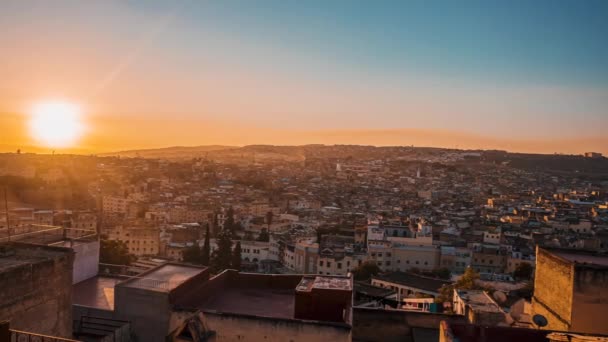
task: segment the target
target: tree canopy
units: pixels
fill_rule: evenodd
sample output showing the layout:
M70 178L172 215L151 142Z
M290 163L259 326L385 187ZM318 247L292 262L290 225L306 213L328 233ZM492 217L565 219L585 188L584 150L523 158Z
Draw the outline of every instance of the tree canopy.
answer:
M136 256L129 254L127 245L123 242L118 240L112 240L102 239L100 242L100 263L119 265L129 265L136 260Z
M513 273L513 276L517 279L522 279L527 280L531 279L533 272L534 271L532 265L528 264L530 263L523 262L518 265Z
M372 276L377 275L380 271L380 269L376 263L372 261L367 261L354 269L353 271L354 279L357 280L367 280L371 278Z

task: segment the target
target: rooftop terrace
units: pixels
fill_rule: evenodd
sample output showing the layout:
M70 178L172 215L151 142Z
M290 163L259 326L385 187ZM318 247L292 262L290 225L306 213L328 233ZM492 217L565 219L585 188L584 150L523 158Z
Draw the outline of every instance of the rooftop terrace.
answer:
M167 263L142 274L137 277L134 277L121 283L122 286L150 289L162 291L171 291L189 279L205 271L207 268L196 267L192 266Z
M114 310L114 286L123 279L112 277L97 276L73 285L73 304L109 310Z

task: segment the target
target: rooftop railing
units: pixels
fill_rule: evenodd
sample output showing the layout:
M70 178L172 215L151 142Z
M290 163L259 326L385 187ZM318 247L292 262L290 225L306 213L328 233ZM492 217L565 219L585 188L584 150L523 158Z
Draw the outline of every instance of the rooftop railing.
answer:
M9 232L6 228L0 231L0 243L13 241L14 242L23 242L27 243L48 245L54 243L64 240L71 240L73 241L86 240L97 236L97 231L89 229L67 228L58 226L34 224L28 224L28 225L16 227L11 227Z
M10 338L10 342L79 342L81 341L51 336L39 334L10 329L9 332Z

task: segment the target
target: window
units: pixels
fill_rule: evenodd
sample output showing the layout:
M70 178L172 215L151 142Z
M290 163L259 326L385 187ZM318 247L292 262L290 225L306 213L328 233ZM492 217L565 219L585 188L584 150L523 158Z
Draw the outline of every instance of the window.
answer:
M346 264L348 268L350 265L350 261L346 261L348 262Z
M425 260L424 265L428 265L428 262L426 261Z
M378 257L382 257L384 255L382 253L378 253Z
M337 267L338 269L342 269L342 263L337 263Z
M418 265L419 263L419 261L415 261L415 264Z
M385 255L387 255L387 257L391 257L393 255L389 252Z
M390 261L386 261L385 264L386 266L390 266Z
M323 267L321 266L323 266L323 261L319 261L319 266Z
M406 260L406 264L409 264L409 260Z
M327 262L327 267L331 267L331 262Z

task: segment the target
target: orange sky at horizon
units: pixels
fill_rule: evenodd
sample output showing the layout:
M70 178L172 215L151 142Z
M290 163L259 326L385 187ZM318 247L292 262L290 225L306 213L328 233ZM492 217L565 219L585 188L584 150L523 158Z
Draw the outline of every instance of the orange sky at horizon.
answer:
M341 144L388 146L417 146L468 149L497 149L515 152L580 154L590 151L608 154L608 149L599 147L608 145L608 138L602 137L547 139L516 139L494 138L466 132L435 129L402 128L388 129L299 130L262 127L243 122L188 120L182 119L178 116L172 119L164 117L149 117L127 118L116 116L95 116L85 117L85 122L88 127L86 135L72 148L55 149L50 146L40 146L28 131L27 122L29 116L17 114L0 114L0 125L5 131L0 140L0 152L12 152L19 148L25 152L49 153L54 150L61 152L84 154L111 152L135 149L158 148L173 146L219 145L240 146L255 144L284 145L324 144L328 145Z

